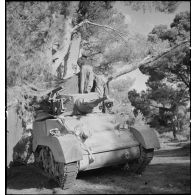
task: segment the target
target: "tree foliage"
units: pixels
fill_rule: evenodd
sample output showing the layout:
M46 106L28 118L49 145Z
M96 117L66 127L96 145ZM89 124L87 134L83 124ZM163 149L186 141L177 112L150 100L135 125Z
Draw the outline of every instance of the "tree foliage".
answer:
M120 103L129 103L128 96L127 94L130 89L135 81L136 80L129 77L126 77L128 78L113 81L111 84L110 89L110 96L111 96L117 101Z
M13 86L23 82L21 80L27 80L30 82L38 82L52 80L55 78L50 74L51 56L51 47L54 42L59 42L61 47L66 44L63 36L67 33L67 29L65 27L65 21L70 17L72 28L86 20L103 25L107 25L117 30L115 32L108 29L88 24L83 25L76 30L81 33L82 39L81 48L89 51L93 54L91 60L94 65L100 72L109 74L112 69L112 66L119 61L128 63L145 54L146 48L146 41L143 37L137 36L131 38L127 37L128 33L127 26L124 21L125 17L122 13L118 13L113 7L114 2L108 1L81 1L76 3L59 1L57 2L10 2L6 3L6 7L7 13L6 17L7 33L7 82L8 86ZM156 3L145 3L152 6L159 11L168 12L175 9L178 3L162 2ZM135 7L134 4L140 5L136 3L129 3L128 6L132 6L133 9L142 9L141 6ZM127 43L124 42L121 37L125 37ZM98 53L98 55L94 55L94 53Z
M99 24L107 24L117 29L123 29L122 24L123 25L124 16L115 12L109 2L101 2L91 1L89 2L79 2L78 6L74 10L71 2L10 2L6 4L7 14L6 22L7 26L7 76L8 86L19 85L16 83L22 83L22 80L27 80L30 82L37 82L54 79L50 73L51 55L52 44L57 41L63 48L64 40L64 36L66 33L65 22L71 14L72 26L74 27L86 19L92 22L95 22ZM103 53L107 45L111 42L116 41L115 35L110 38L110 31L106 31L102 28L86 24L82 26L77 30L81 33L83 42L81 46L85 49Z
M165 13L173 13L177 8L180 2L176 1L129 1L124 3L126 3L126 4L131 6L134 10L140 10L140 9L144 11L144 12L148 11L152 11L153 10Z
M139 94L135 91L129 91L129 98L133 106L135 106L135 114L140 110L146 118L149 124L156 127L163 126L172 130L175 138L176 136L176 130L182 129L182 124L189 123L189 119L185 118L187 112L189 107L191 84L190 78L191 68L191 52L189 44L184 44L169 53L154 63L150 64L146 66L141 66L140 70L145 74L149 75L149 78L146 84L148 88L146 92ZM182 41L189 39L190 29L190 18L189 12L182 12L177 14L174 19L170 26L170 29L164 25L155 26L148 36L148 41L153 44L159 45L165 42L168 47L173 47Z
M126 18L122 14L117 12L112 6L112 2L101 2L93 1L91 2L81 2L79 5L77 23L81 22L81 21L86 19L90 21L101 25L105 25L113 28L116 31L112 31L112 30L91 25L86 25L80 29L82 36L82 40L81 46L83 50L87 50L91 59L91 62L97 72L108 74L112 68L111 64L126 58L122 56L128 56L129 50L124 54L121 50L121 53L119 52L122 48L124 51L124 41L122 37L128 33L127 26L124 22ZM112 55L109 54L112 53Z
M54 14L59 14L63 13L65 18L67 12L68 2L10 2L6 4L7 16L6 14L7 36L7 82L8 86L13 86L18 84L22 82L22 80L27 80L31 82L37 80L52 79L48 71L51 48L51 44L54 39L62 39L64 31L62 19L54 20Z
M140 111L142 113L146 120L146 121L150 126L160 130L162 126L163 127L169 131L173 131L174 135L175 138L176 136L176 131L180 131L180 132L185 129L182 129L187 122L189 126L189 114L187 118L187 113L189 112L187 102L188 98L186 94L185 90L181 90L179 89L175 90L171 87L164 84L158 82L158 84L156 83L151 86L146 92L138 93L135 90L128 93L129 100L131 101L132 106L134 106L134 113L135 117Z
M191 59L191 55L190 44L180 47L167 55L156 63L150 66L141 67L141 71L146 74L150 75L149 81L160 80L165 78L169 82L179 86L184 85L188 89L188 93L190 93L190 87ZM190 29L190 17L189 12L182 12L177 14L171 24L171 28L169 30L166 26L162 25L157 26L149 33L148 40L153 43L165 41L169 43L171 47L172 46L184 40L189 39Z

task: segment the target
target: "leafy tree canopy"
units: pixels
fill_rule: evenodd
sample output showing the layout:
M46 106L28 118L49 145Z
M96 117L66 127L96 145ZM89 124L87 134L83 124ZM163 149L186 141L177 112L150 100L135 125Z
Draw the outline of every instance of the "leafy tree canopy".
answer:
M185 86L188 90L188 94L190 91L190 86L191 60L191 56L190 43L188 42L182 45L175 50L171 52L164 57L159 60L151 65L139 68L144 73L150 75L149 81L161 80L166 78L166 82L173 83L179 86ZM165 41L167 43L171 46L177 45L178 44L185 40L189 40L190 28L190 17L189 12L182 12L177 14L174 19L170 26L172 27L169 29L164 25L160 25L155 27L151 32L148 37L148 41L155 44L161 43Z
M147 88L146 92L138 93L134 90L129 92L128 95L132 105L135 107L134 114L137 114L139 110L146 118L148 123L152 126L157 128L162 126L168 128L173 131L174 138L176 135L176 130L182 130L184 124L189 122L189 118L185 117L189 107L191 80L190 82L191 64L191 53L189 40L190 30L190 16L189 12L182 12L177 14L174 19L169 28L165 25L161 25L155 26L148 36L148 41L151 45L150 52L155 54L155 47L159 49L161 46L172 47L176 48L158 60L146 66L141 66L140 69L143 73L149 75L149 78L146 84L148 88Z
M7 14L6 18L7 32L7 82L8 86L13 86L18 84L16 83L21 83L23 79L31 82L37 80L47 80L52 78L48 73L50 54L51 47L51 43L56 39L62 39L64 31L63 26L63 19L62 17L57 20L54 20L54 14L58 13L60 14L64 13L63 17L65 17L67 13L69 2L10 2L6 4Z
M161 12L168 13L173 13L177 8L180 2L176 1L129 1L124 3L126 3L126 4L131 6L134 10L138 10L142 9L144 12L154 10Z
M57 41L61 46L65 44L64 36L67 32L65 25L65 21L69 18L71 18L71 24L73 27L79 24L86 19L92 22L103 25L107 25L117 30L116 31L108 30L110 29L87 24L82 26L76 31L81 33L82 39L81 47L94 53L98 53L100 55L93 55L92 60L95 66L100 65L98 69L102 72L110 73L104 70L106 69L111 70L114 62L121 61L127 63L137 58L145 55L146 47L146 40L142 37L138 36L129 38L127 37L128 33L127 26L124 22L124 16L122 13L118 13L113 7L113 1L80 1L73 3L68 1L48 2L31 2L7 2L6 7L7 13L6 17L7 33L7 82L8 86L12 86L17 85L24 80L36 83L36 82L47 81L54 79L49 72L51 60L51 48L53 43ZM178 4L177 2L163 2L153 3L147 2L147 4L153 7L157 10L169 13L175 10ZM137 7L135 6L136 2L127 4L135 10L143 8L144 4L137 2ZM125 37L126 42L125 44L121 37Z

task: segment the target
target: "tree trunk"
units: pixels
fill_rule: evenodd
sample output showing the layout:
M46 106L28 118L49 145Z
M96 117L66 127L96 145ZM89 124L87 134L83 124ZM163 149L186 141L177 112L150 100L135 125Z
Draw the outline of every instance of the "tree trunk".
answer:
M53 59L57 59L54 64L53 62L52 65L51 71L52 75L57 76L58 76L58 71L57 71L61 63L62 63L70 48L71 41L72 29L73 28L72 25L72 19L73 18L69 17L65 20L65 29L66 33L64 37L64 40L62 48L53 55Z
M173 134L174 140L178 140L177 139L176 131L177 133L177 127L175 125L173 128Z
M80 49L81 38L81 34L79 33L74 34L73 36L69 50L67 54L67 57L65 57L64 65L66 65L66 67L64 67L64 74L63 79L65 79L71 77L75 74L77 74L80 70L79 66L77 65L77 61L79 57Z
M175 117L172 122L172 131L174 140L177 140L177 136L176 135L178 128L177 124L178 126L177 120Z
M69 16L65 18L64 26L64 30L65 34L63 40L62 46L59 51L58 51L53 55L53 59L57 59L54 64L53 62L52 65L51 71L52 75L56 76L58 75L58 71L61 71L60 65L63 66L64 64L64 68L65 70L65 65L69 65L68 60L69 60L68 58L72 55L67 54L70 52L71 46L71 42L72 34L74 31L73 25L72 24L72 20L73 20L75 16L73 15L75 14L77 9L78 9L79 3L79 1L71 1L69 7ZM64 63L64 59L66 60ZM63 77L65 76L64 74ZM80 44L79 45L80 47ZM67 68L68 70L68 67Z

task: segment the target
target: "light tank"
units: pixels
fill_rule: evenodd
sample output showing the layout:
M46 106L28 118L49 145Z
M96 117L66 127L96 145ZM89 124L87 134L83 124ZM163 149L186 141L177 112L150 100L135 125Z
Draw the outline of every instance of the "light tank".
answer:
M128 165L129 169L134 172L139 174L143 171L153 158L154 149L160 147L158 139L154 131L150 129L145 129L126 126L121 126L117 119L116 115L109 112L113 104L113 102L107 100L106 97L101 97L95 92L84 94L64 94L62 89L60 88L51 92L48 100L49 106L37 111L35 119L33 123L33 149L35 156L35 164L39 166L49 176L56 180L62 189L70 188L75 182L78 172L109 166L121 165Z

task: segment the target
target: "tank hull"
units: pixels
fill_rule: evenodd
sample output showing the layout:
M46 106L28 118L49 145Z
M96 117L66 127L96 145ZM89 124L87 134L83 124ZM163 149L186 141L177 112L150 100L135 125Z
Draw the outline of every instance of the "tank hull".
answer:
M64 123L70 131L76 132L78 127L83 127L79 130L89 135L86 140L80 140L82 148L83 159L79 163L79 170L81 171L99 168L102 167L115 165L122 164L134 159L139 158L140 153L139 148L139 142L135 138L132 132L128 129L116 129L117 124L115 120L114 115L107 114L103 114L99 113L100 114L90 114L80 117L82 118L72 117L67 117L64 119ZM91 155L94 160L91 163Z
M79 171L83 171L100 168L103 167L112 166L122 164L124 164L130 160L132 160L138 158L139 158L140 152L140 150L138 146L133 146L135 147L121 149L103 152L95 153L93 153L94 159L95 159L94 162L90 163L90 158L88 154L83 155L83 159L79 162Z
M120 123L118 123L115 115L102 113L92 113L90 114L73 116L61 115L54 117L42 113L41 115L39 114L33 124L33 150L35 153L35 163L47 174L56 180L63 189L75 182L78 171L85 171L98 168L123 164L130 167L134 172L139 174L143 171L153 158L153 150L158 147L159 144L157 138L151 130L142 128L138 129L132 128L120 128Z

